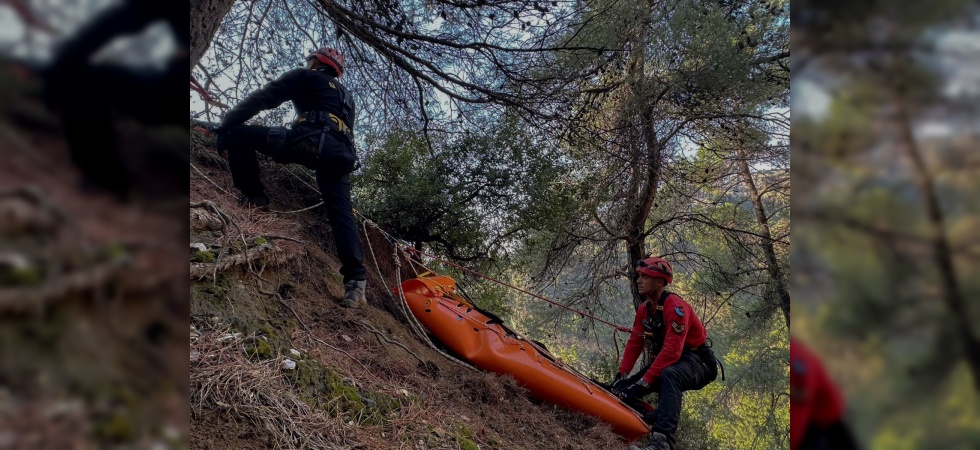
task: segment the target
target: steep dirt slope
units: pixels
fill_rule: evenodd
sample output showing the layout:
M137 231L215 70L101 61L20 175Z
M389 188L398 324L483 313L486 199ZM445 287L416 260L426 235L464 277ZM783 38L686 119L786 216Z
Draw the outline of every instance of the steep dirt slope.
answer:
M168 170L186 157L187 130L180 127L144 127L122 120L119 127L127 160L143 182L136 186L132 202L122 203L102 194L80 192L78 172L69 161L59 122L39 101L37 80L11 77L10 67L0 63L0 448L186 448L188 416L185 400L189 394L187 376L187 267L183 261L186 232L186 175Z
M205 251L191 249L191 449L323 448L356 449L608 449L627 448L604 424L590 417L531 401L513 379L480 372L451 360L430 348L405 323L397 298L390 294L398 274L392 247L377 230L367 226L364 240L368 273L368 307L351 311L338 306L343 290L329 228L321 208L285 213L248 211L237 205L225 161L216 155L207 136L192 131L191 160L191 193L192 243L204 243ZM269 188L273 210L296 211L320 202L313 179L300 168L263 163L263 178ZM286 358L296 363L293 370L282 369Z

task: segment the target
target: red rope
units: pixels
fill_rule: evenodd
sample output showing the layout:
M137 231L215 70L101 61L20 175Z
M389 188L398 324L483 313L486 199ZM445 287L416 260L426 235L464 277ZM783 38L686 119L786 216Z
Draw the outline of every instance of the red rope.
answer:
M618 372L619 370L620 362L619 357L620 353L618 345L617 334L618 329L614 329L613 332L613 339L616 351L615 353L616 357L615 367Z
M407 251L411 253L415 253L429 257L441 262L452 266L469 273L499 284L505 286L554 305L576 313L584 317L588 317L594 320L610 326L616 330L631 334L643 335L640 333L635 333L629 328L620 326L592 315L553 301L542 296L533 293L512 285L451 262L434 255L423 252L413 247L408 247ZM617 345L617 354L618 352L618 343Z
M192 75L190 78L190 89L191 89L199 93L204 101L212 105L220 108L227 109L228 106L218 101L211 96L200 84Z

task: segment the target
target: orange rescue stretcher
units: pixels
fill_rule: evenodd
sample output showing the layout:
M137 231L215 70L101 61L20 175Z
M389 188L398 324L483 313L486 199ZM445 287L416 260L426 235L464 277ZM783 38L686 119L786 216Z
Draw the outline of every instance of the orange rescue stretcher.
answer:
M454 280L446 276L431 276L406 280L400 287L413 314L432 334L455 354L483 370L511 375L537 399L594 416L610 424L614 432L631 442L649 433L650 429L639 414L615 396L591 380L565 365L541 346L521 337L501 323L499 319L480 311L470 302L457 293Z

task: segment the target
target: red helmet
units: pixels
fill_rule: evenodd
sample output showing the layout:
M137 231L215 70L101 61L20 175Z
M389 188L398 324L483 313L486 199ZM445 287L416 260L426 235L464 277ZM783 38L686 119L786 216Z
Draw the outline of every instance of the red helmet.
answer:
M323 48L315 51L307 56L307 61L315 59L335 69L339 77L343 74L345 66L345 60L343 55L336 49L328 47Z
M673 273L672 268L669 262L663 258L655 257L648 257L648 258L638 261L637 264L636 272L645 274L652 277L657 277L665 279L667 284L671 284Z

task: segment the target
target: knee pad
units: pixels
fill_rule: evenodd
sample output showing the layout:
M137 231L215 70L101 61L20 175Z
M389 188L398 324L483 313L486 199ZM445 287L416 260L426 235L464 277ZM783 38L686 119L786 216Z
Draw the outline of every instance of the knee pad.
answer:
M283 127L271 127L267 133L266 139L269 147L278 147L282 145L286 142L288 135L290 129Z

